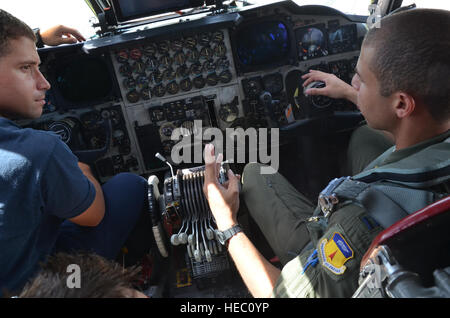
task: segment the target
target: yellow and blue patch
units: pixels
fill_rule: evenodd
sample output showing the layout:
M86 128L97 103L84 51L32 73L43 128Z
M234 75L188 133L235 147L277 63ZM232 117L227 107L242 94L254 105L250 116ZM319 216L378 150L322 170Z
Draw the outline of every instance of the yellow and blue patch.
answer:
M345 263L350 259L354 257L354 253L349 244L345 240L341 234L335 231L330 240L324 239L321 240L319 249L322 262L322 265L333 273L337 275L341 275L345 272L346 268Z

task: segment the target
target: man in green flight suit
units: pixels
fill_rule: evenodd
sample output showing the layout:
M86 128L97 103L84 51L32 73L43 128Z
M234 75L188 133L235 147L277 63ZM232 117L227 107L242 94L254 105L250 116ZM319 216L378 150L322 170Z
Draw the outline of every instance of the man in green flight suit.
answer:
M217 180L217 166L213 145L205 147L206 169L204 191L218 227L227 240L228 250L248 288L254 297L351 297L358 286L358 276L361 259L376 235L397 220L449 194L450 172L450 54L450 12L442 10L416 9L382 18L380 28L370 29L365 37L351 87L344 88L348 98L353 99L371 128L386 131L392 135L395 144L355 176L333 180L321 193L317 207L302 195L279 174L261 174L261 165L253 163L246 165L242 178L242 195L252 217L258 225L283 266L281 271L262 256L238 225L237 214L239 207L239 178L230 170L228 174L229 181L222 186Z

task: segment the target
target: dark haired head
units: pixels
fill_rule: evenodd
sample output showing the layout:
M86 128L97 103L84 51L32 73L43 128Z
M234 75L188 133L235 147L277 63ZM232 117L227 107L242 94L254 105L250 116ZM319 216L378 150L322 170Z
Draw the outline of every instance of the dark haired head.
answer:
M425 9L414 9L382 18L379 28L369 29L362 46L371 47L375 50L374 57L369 66L371 70L375 75L380 83L380 94L386 97L397 91L404 91L426 106L431 116L438 122L443 122L450 119L450 12L445 10Z
M9 53L8 49L9 47L9 41L13 39L17 39L21 37L26 37L30 39L35 42L36 38L32 29L26 24L12 15L5 11L0 9L0 58L5 55Z
M124 269L117 263L107 260L102 257L95 254L83 253L73 254L60 253L50 256L46 264L42 266L42 270L31 280L25 286L19 296L19 298L111 298L136 297L137 295L132 285L136 280L141 268L135 267ZM80 270L80 288L73 287L69 287L67 283L69 276L72 272L67 273L68 267L73 264L78 265Z

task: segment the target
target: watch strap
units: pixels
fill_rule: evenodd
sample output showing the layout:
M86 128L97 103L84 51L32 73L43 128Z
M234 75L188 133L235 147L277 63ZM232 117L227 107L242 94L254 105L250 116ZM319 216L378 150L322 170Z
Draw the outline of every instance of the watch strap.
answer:
M238 233L243 231L242 227L238 224L237 224L226 230L221 232L222 236L221 243L224 245L226 245L231 238Z

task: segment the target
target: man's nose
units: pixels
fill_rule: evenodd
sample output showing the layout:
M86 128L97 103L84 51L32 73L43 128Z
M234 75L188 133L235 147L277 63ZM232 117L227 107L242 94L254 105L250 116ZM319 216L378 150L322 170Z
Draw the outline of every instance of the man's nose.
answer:
M38 89L41 90L49 90L51 87L50 83L49 83L40 71L38 71L37 86Z

